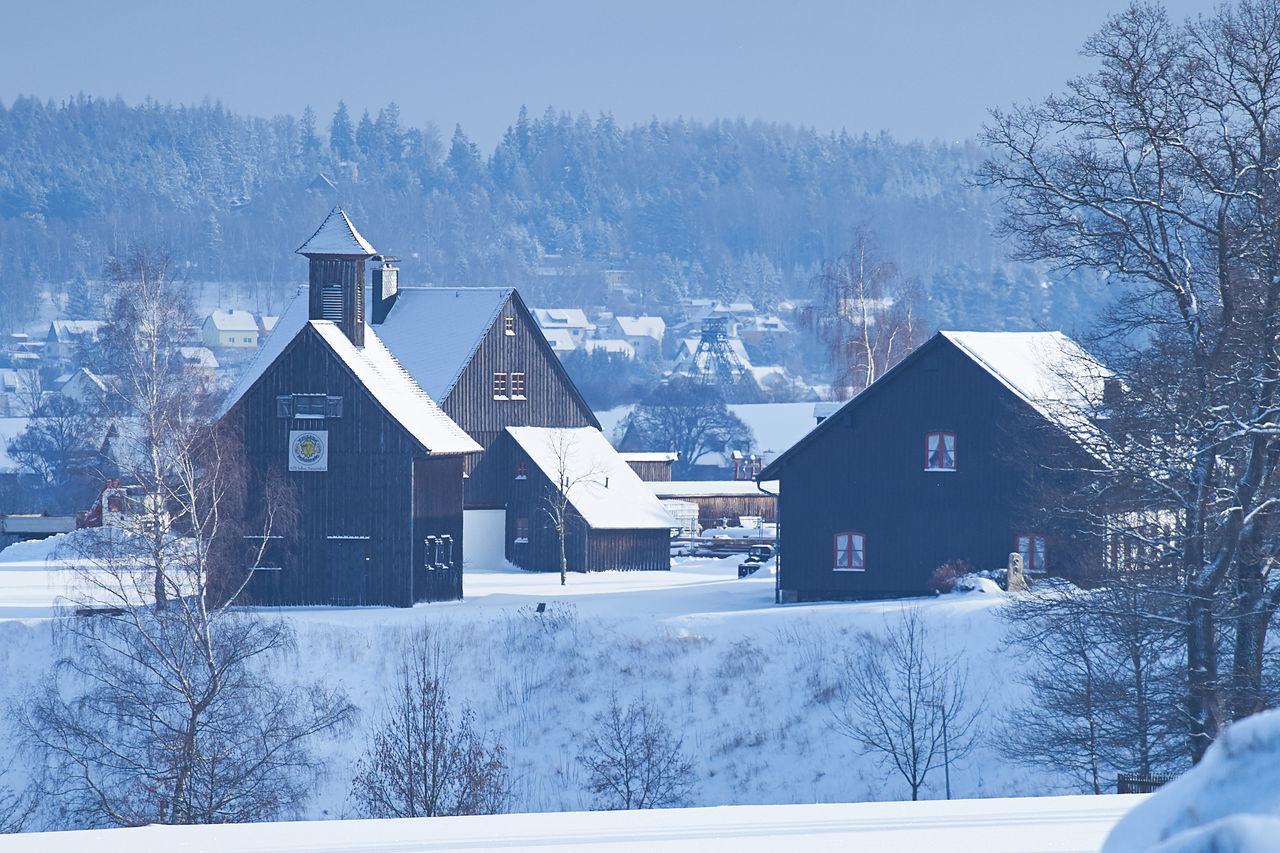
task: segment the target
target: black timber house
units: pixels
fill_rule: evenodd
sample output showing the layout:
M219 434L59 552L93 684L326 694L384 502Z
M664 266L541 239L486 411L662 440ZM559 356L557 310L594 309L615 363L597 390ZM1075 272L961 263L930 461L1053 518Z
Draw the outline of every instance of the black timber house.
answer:
M463 461L481 448L448 418L397 361L365 319L364 265L376 253L341 210L336 208L298 252L309 259L309 284L287 311L223 407L221 424L241 434L249 473L259 492L269 476L284 480L296 504L297 524L274 535L266 550L268 564L254 571L246 591L251 601L262 604L409 605L419 601L456 599L462 596Z
M529 570L559 571L558 535L547 510L553 502L546 490L570 475L566 546L571 570L668 569L671 520L659 502L605 440L596 417L570 379L517 290L507 287L399 287L396 270L386 264L375 270L369 310L376 332L415 380L484 451L467 457L465 473L465 550L479 563L504 559ZM572 445L575 458L554 466L538 451L548 442Z
M779 480L778 602L927 595L933 571L945 562L963 560L976 570L1005 567L1011 553L1019 553L1027 574L1053 574L1085 581L1098 565L1096 548L1077 540L1069 522L1054 518L1051 496L1072 467L1096 461L1101 429L1086 415L1102 402L1108 375L1105 369L1061 333L996 333L940 332L826 419L763 470L758 480Z

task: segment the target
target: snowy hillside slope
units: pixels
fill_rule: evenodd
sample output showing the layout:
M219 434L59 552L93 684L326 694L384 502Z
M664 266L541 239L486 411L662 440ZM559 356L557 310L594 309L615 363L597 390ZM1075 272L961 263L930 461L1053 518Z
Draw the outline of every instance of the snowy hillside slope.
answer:
M567 587L560 588L557 575L526 573L507 566L466 574L466 600L410 608L299 608L265 611L264 615L287 619L297 632L297 650L277 665L282 678L320 679L342 686L364 713L356 731L320 746L329 763L304 819L355 816L347 796L353 765L395 672L396 650L410 633L428 624L452 646L452 695L474 707L478 728L491 731L506 747L515 783L513 811L584 810L592 805L576 755L582 737L614 693L623 704L642 696L663 709L667 724L681 735L698 777L690 805L850 802L905 799L910 791L900 777L832 730L832 705L841 654L861 632L881 633L903 608L918 608L934 640L951 651L963 651L972 668L969 687L991 732L1000 714L1022 703L1022 688L1010 679L1011 654L1000 647L1004 629L995 612L1004 595L976 592L934 599L776 606L770 569L738 581L735 560L677 560L672 571L570 575ZM0 553L0 618L0 638L0 704L19 700L53 661L52 599L65 588L70 574L41 568L54 540L20 545ZM1029 796L1073 792L1072 782L1051 769L1014 766L988 742L950 769L955 797ZM929 776L922 797L942 798L944 777L939 769Z

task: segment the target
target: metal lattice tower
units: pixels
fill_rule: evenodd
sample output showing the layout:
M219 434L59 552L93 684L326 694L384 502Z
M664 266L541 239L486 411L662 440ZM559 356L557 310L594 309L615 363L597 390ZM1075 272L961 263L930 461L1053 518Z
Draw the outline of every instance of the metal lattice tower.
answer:
M741 381L747 371L728 342L727 326L728 320L723 317L713 317L702 320L701 338L692 360L690 373L707 384L733 385Z

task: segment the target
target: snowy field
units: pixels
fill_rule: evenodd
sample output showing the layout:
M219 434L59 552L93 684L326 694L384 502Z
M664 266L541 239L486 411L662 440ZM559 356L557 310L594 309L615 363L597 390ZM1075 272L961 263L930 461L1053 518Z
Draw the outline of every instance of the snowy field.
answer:
M1009 678L1010 656L996 612L1004 594L979 591L934 599L776 606L771 565L748 579L736 579L737 559L688 559L666 572L571 574L564 588L557 575L528 573L509 567L466 573L465 601L397 608L294 608L263 610L292 623L298 647L276 666L281 678L320 679L342 686L364 713L355 731L321 745L325 766L303 820L356 817L346 792L367 730L394 675L399 644L413 631L429 624L452 648L451 694L474 709L478 725L504 743L514 782L514 812L578 812L570 823L557 816L510 816L439 823L460 828L455 847L520 846L513 838L540 838L538 846L573 848L591 839L623 849L690 849L710 837L741 835L785 835L809 848L1000 850L1098 850L1107 830L1133 802L1127 798L1046 798L1082 790L1052 769L1011 765L988 741L950 769L956 799L1040 797L1027 802L901 804L910 792L902 778L832 729L832 704L842 651L861 633L881 634L903 608L918 608L934 640L970 661L970 694L990 732L1023 701L1022 689ZM593 813L576 748L612 695L625 704L641 696L662 708L668 725L679 734L698 777L690 805L699 807L854 803L828 809L687 809L644 818ZM55 540L21 544L0 552L0 704L17 700L41 678L55 656L50 617L75 574L45 564ZM362 823L318 830L332 845L303 843L291 849L357 849ZM270 843L221 829L217 849L269 849ZM204 849L158 838L170 830L148 829L140 847ZM920 796L937 801L943 797L943 774L932 772ZM395 849L421 849L424 830L408 827ZM938 841L944 832L987 840L978 847ZM0 847L44 843L34 838L0 841ZM879 831L918 845L880 843ZM95 839L87 849L116 849Z
M736 853L772 853L782 847L795 851L872 851L886 853L1075 853L1098 851L1115 820L1144 798L1143 794L1108 797L1077 796L1027 800L935 801L919 803L729 807L622 812L504 815L481 817L177 827L152 827L0 837L0 850L28 853L85 850L95 853L139 853L143 851L214 851L221 853L284 851L389 851L509 850L574 851L590 850L689 853L724 850Z

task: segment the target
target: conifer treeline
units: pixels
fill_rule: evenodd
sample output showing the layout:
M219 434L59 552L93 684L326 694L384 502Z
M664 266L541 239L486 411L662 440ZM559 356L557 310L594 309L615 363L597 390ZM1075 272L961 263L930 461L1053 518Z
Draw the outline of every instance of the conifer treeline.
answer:
M538 301L585 302L599 297L601 269L625 265L652 311L671 305L678 296L745 293L766 306L786 295L802 295L821 263L847 249L854 227L870 225L887 253L920 279L935 322L1006 329L1062 324L1082 307L1081 287L1042 288L1030 269L1008 263L992 237L993 201L965 183L983 157L976 143L901 143L888 136L851 136L759 122L674 120L622 128L608 114L593 118L548 110L538 119L521 113L491 154L483 154L458 126L446 144L434 127L405 127L394 103L355 120L342 102L327 122L312 112L266 119L235 115L218 104L175 106L80 97L59 103L22 98L0 108L0 326L11 328L31 316L33 285L74 294L77 282L98 277L104 257L138 243L165 247L198 280L246 283L263 310L278 306L302 273L291 253L332 204L342 202L380 250L400 256L407 283L516 284Z

